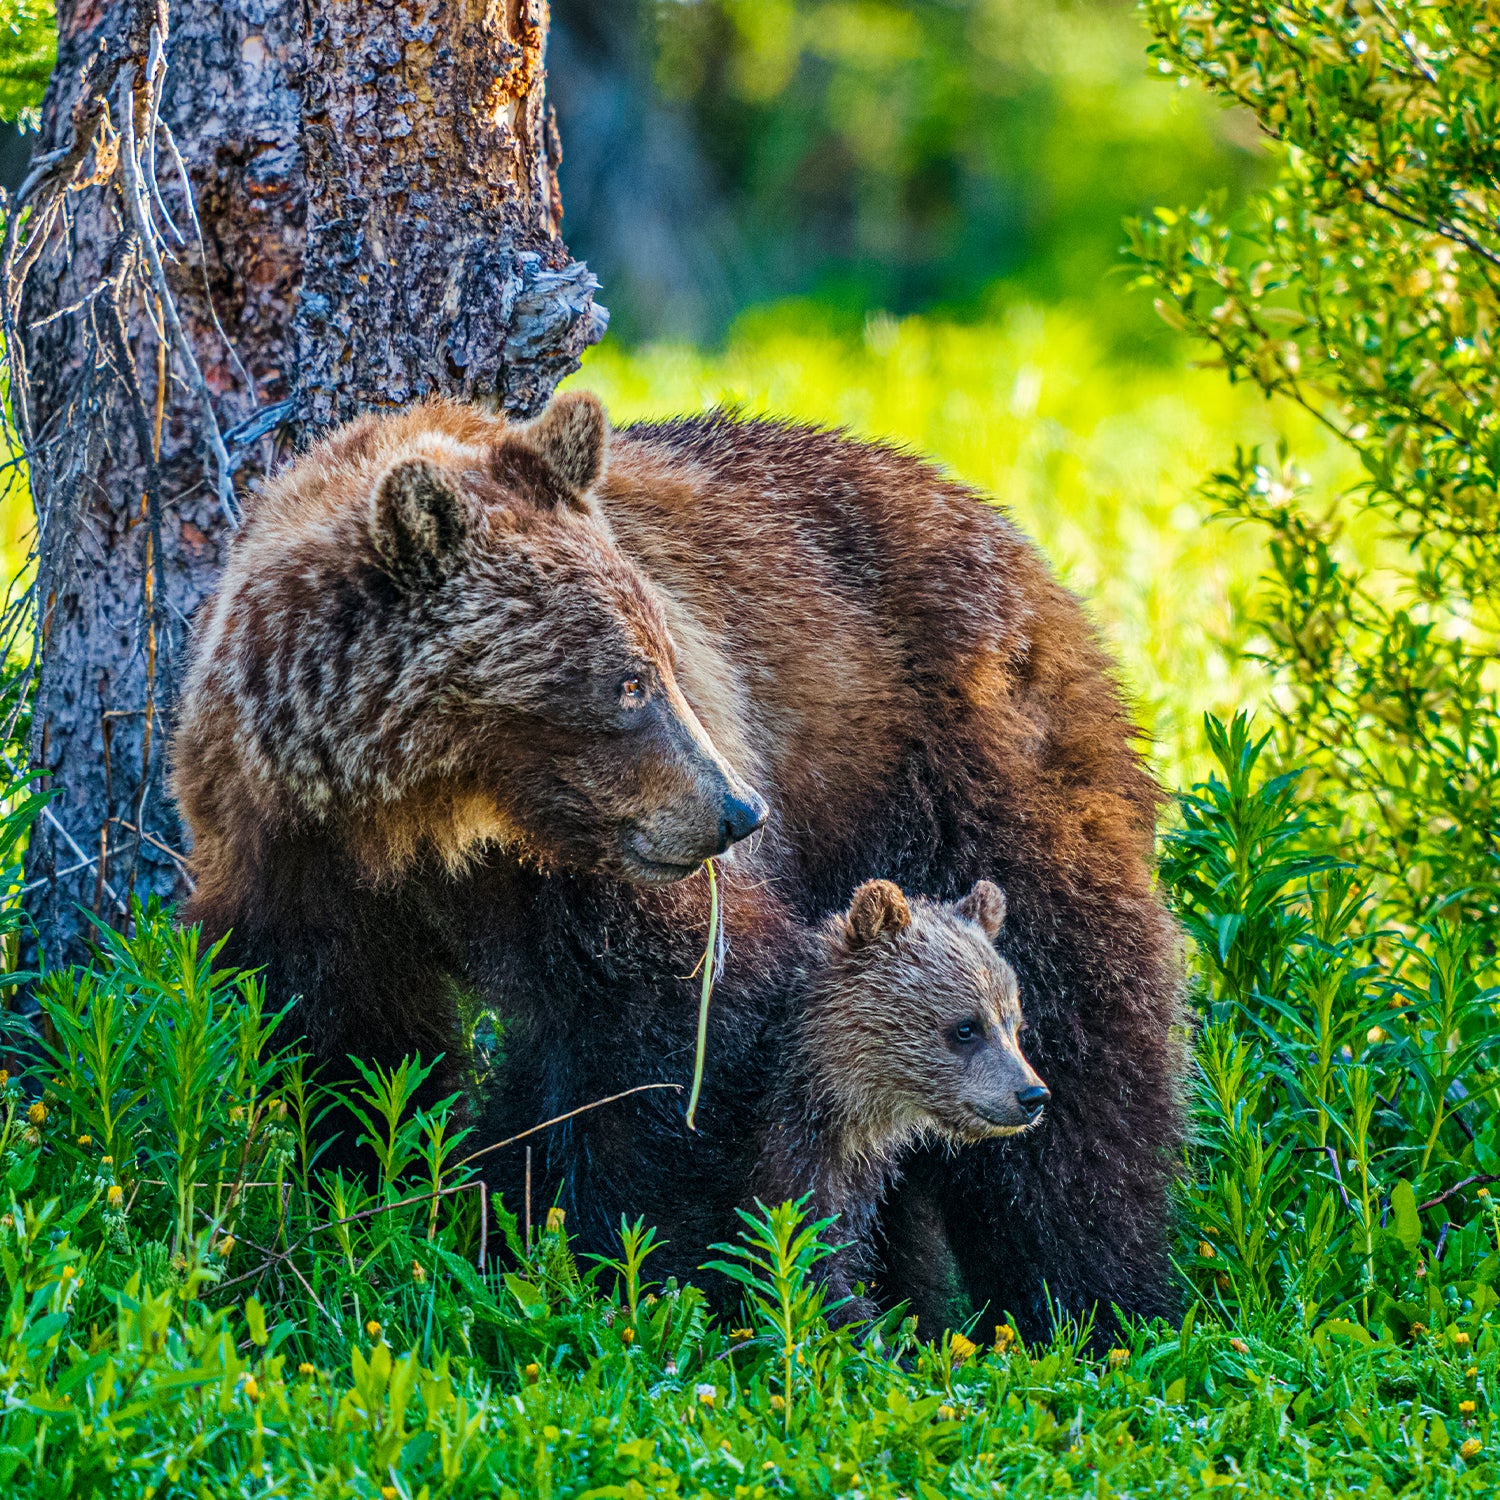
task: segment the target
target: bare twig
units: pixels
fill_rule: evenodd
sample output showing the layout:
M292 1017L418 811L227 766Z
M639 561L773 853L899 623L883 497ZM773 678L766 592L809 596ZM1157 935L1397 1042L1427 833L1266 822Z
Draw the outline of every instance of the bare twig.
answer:
M49 804L43 804L42 815L62 838L80 862L74 869L88 868L97 862L98 855L87 855L77 841L57 817ZM128 915L127 905L109 882L105 880L104 889L120 911ZM0 751L0 759L14 778L19 779L22 774L9 758Z
M1434 1197L1418 1205L1419 1211L1425 1211L1439 1205L1468 1187L1478 1184L1488 1184L1500 1181L1500 1174L1474 1174L1465 1178Z
M488 1234L488 1189L486 1183L480 1178L479 1189L480 1221L480 1241L478 1254L477 1267L482 1274L486 1270Z
M516 1143L533 1135L582 1114L633 1095L649 1091L671 1089L680 1092L683 1085L676 1083L661 1082L639 1085L586 1104L533 1126L517 1134L472 1153L455 1164L455 1169L467 1165L478 1158Z
M1323 1148L1332 1165L1339 1193L1345 1208L1352 1211L1352 1206L1347 1191L1343 1182L1337 1154L1335 1148L1330 1145Z
M137 150L134 123L135 66L133 62L122 66L119 81L123 144L121 160L126 208L147 262L151 278L172 343L189 374L200 408L205 439L214 456L217 470L219 504L231 528L239 526L239 514L234 500L231 468L210 393L190 341L184 331L164 271L156 243L156 237L146 217L145 196Z
M315 1234L437 1199L482 1186L482 1179L472 1179L367 1208L343 1217L313 1225L282 1249L271 1253L261 1265L233 1279L218 1284L218 1289L226 1289L261 1275L273 1265L289 1257ZM638 1093L662 1089L681 1090L681 1085L674 1083L652 1083L637 1086L589 1103L538 1124L470 1155L448 1170L455 1171L481 1156L514 1144L537 1133L582 1114Z

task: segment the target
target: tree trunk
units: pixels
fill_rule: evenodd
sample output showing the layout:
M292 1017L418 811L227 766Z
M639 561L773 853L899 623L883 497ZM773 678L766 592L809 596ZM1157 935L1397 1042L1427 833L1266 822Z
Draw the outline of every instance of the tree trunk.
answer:
M36 168L22 190L6 255L7 318L20 439L29 459L39 524L34 618L40 651L30 756L57 795L28 852L27 875L43 950L53 963L78 955L84 907L119 925L131 894L177 896L185 877L178 823L165 792L164 753L189 618L215 581L238 502L292 444L362 409L444 393L487 399L523 415L537 410L605 325L592 277L558 238L557 141L542 96L547 12L540 0L408 0L402 5L334 0L174 0L168 21L165 0L110 7L60 0L58 65L48 92ZM202 236L173 159L173 141L185 164ZM165 36L166 80L154 91L156 44Z

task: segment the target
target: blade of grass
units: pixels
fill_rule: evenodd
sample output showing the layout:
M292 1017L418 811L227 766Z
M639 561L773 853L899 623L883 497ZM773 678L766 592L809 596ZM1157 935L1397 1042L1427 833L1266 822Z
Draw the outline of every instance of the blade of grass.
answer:
M701 1092L705 1064L707 1025L710 1001L717 970L721 935L721 918L714 861L705 861L709 885L709 912L707 942L704 957L694 1070L686 1118L688 1129L696 1130L695 1115Z

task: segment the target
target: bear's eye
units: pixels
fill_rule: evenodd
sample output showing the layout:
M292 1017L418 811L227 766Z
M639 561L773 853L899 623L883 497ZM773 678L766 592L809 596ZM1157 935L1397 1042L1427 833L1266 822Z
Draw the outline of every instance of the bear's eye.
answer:
M971 1046L982 1038L982 1029L977 1021L971 1020L965 1020L955 1024L950 1030L949 1037L951 1042L960 1046Z
M620 689L621 703L628 708L636 708L645 703L647 694L645 683L640 676L629 676L623 680Z

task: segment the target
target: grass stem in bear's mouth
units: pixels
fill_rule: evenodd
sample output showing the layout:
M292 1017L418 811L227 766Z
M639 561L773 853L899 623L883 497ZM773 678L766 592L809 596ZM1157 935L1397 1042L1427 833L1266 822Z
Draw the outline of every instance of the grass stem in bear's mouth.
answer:
M721 945L721 919L714 862L710 859L705 862L709 885L709 912L707 942L702 964L702 980L694 1070L686 1117L688 1129L696 1130L695 1115L701 1091L704 1071L708 1014L713 985L716 978Z

